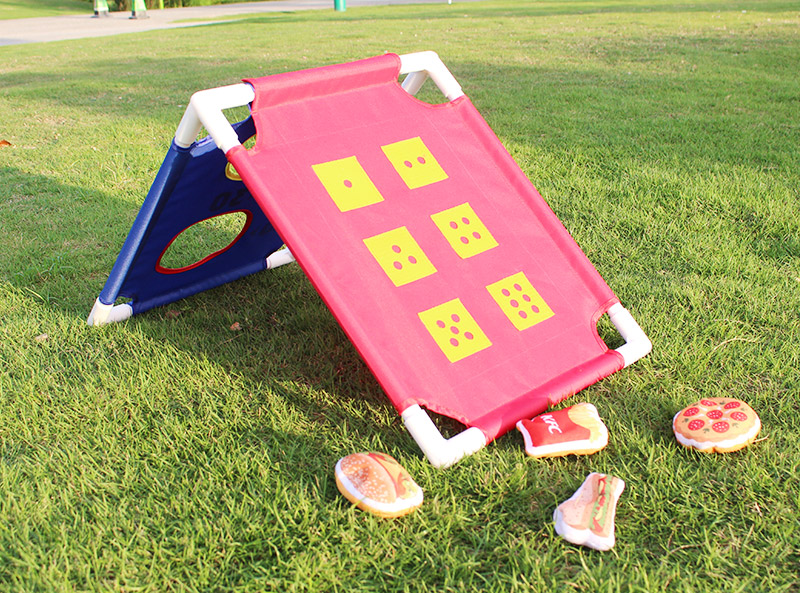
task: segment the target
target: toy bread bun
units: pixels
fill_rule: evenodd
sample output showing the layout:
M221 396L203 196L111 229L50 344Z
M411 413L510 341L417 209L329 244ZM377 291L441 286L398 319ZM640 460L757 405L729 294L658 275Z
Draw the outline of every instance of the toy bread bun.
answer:
M563 409L542 414L530 420L521 420L516 425L524 437L526 454L536 458L563 456L572 454L581 455L596 453L608 444L608 430L599 415L595 406L589 403L581 403Z
M704 452L732 452L743 448L753 442L760 431L761 425L760 419L753 409L741 400L730 398L704 398L678 412L673 419L673 430L676 438L681 445Z
M352 454L340 459L335 466L335 476L338 489L346 498L363 510L370 512L381 517L390 518L402 516L418 508L423 503L423 492L406 471L393 457L382 453L370 452Z
M555 529L557 533L569 542L602 551L610 550L615 545L615 526L614 522L617 502L625 487L624 481L618 477L597 473L591 473L572 497L558 506L554 513Z

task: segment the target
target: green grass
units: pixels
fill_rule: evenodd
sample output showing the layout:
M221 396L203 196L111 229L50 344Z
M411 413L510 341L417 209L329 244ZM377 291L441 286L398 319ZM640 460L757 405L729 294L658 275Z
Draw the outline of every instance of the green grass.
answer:
M800 379L800 78L800 15L796 1L515 1L270 14L238 23L71 42L0 47L0 139L9 142L0 152L0 591L575 591L800 592ZM90 329L85 322L193 91L241 79L379 54L436 49L532 181L655 343L651 356L571 398L595 403L610 429L611 445L592 457L534 461L524 457L520 437L512 432L448 471L433 470L422 458L386 399L302 273L294 266L251 277L116 325ZM405 465L425 490L426 502L418 512L399 520L383 521L352 508L336 491L331 470L339 456L371 448L391 453ZM762 415L760 441L737 454L706 456L679 448L669 425L674 412L701 396L743 397ZM606 554L570 546L552 532L552 509L573 493L589 471L612 472L628 483L617 510L617 546Z
M79 14L91 14L92 4L84 0L0 0L0 20L37 17L65 16Z
M94 3L90 0L0 0L0 20L4 20L24 18L81 15L92 14ZM236 2L259 1L261 0L192 0L191 6L205 6L217 4L228 4ZM109 10L130 11L130 0L108 0ZM174 7L169 0L164 2L167 8ZM156 8L157 4L149 7ZM184 5L189 5L187 0Z

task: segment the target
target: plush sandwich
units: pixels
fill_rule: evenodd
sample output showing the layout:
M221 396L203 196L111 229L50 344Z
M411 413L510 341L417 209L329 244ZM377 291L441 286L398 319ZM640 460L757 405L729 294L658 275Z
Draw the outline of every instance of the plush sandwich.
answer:
M363 510L367 511L382 517L390 518L402 516L418 508L423 503L423 492L407 472L393 457L382 453L370 452L352 454L340 459L335 466L335 476L338 489L346 498Z

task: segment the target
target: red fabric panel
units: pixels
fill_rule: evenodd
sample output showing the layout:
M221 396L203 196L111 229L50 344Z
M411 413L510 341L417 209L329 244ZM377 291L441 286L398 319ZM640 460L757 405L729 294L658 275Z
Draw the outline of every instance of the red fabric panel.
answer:
M317 97L322 97L369 87L378 84L385 84L387 80L397 80L400 67L400 57L394 54L385 55L354 62L279 74L253 79L244 80L257 88L258 92L252 106L253 111L261 111L288 102L300 102Z
M564 375L558 377L536 388L532 392L491 411L485 415L474 420L473 424L479 426L486 434L501 435L513 428L518 420L525 418L532 418L546 411L549 407L623 368L624 362L621 355L612 350L586 363Z
M398 85L399 59L391 55L349 64L252 80L257 97L252 108L259 138L254 149L234 148L227 155L399 411L415 403L483 430L491 440L543 405L579 390L622 366L621 358L608 350L596 333L595 320L617 299L466 97L441 105L428 105L411 97ZM418 314L458 298L491 345L451 363ZM396 287L363 241L401 226L408 231L437 272ZM382 201L342 212L311 166L354 156L382 196ZM519 330L486 288L521 271L554 314L534 326ZM498 244L490 249L462 259L431 216L467 202ZM410 189L381 147L419 137L448 178ZM478 342L463 339L471 328L462 320L453 323L460 349Z

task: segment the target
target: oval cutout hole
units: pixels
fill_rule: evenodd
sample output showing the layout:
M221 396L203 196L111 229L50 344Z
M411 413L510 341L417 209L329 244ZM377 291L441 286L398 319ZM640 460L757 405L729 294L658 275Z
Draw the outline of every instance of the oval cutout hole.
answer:
M169 242L156 265L156 270L161 273L169 274L183 272L201 265L226 251L233 246L246 231L251 222L252 215L249 211L241 210L219 215L197 222L180 233Z

